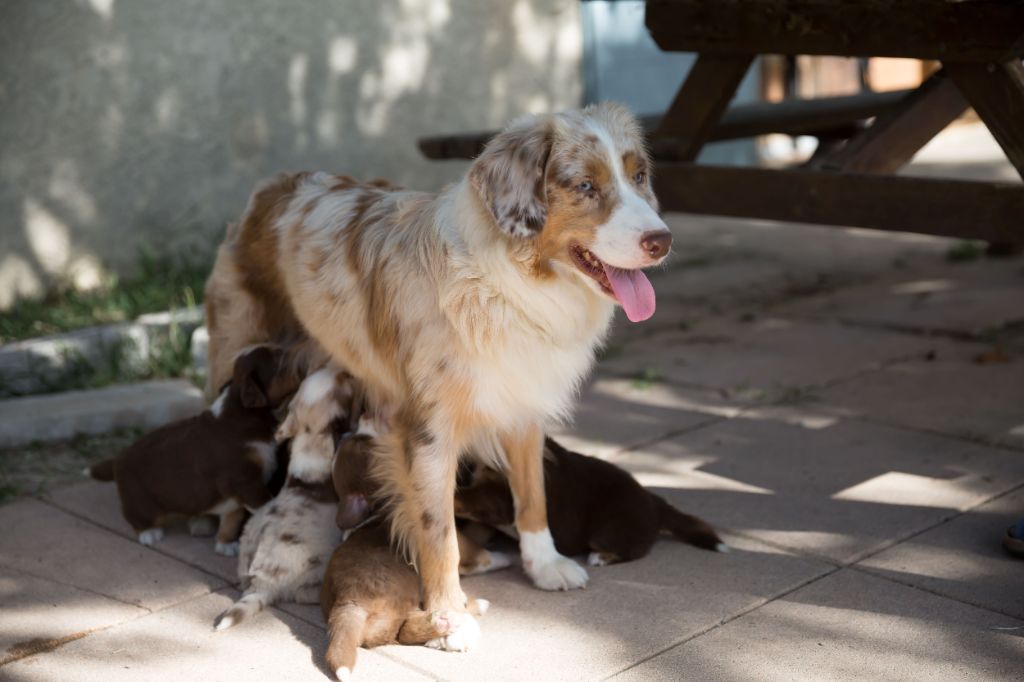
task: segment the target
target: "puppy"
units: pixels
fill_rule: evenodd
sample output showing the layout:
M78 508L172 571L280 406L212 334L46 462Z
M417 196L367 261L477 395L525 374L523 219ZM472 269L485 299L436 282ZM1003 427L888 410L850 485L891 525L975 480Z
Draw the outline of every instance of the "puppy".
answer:
M588 554L588 565L597 566L640 559L649 552L661 531L667 531L681 541L709 550L724 551L729 550L711 526L699 518L682 513L662 498L646 490L627 472L611 463L567 450L552 439L545 438L545 483L549 523L556 548L568 557ZM515 514L513 496L507 480L492 470L485 470L472 484L457 491L455 501L456 516L497 528L507 528L513 523Z
M557 552L547 524L542 466L543 432L550 422L566 416L608 330L617 304L636 323L655 313L655 292L642 270L662 263L673 239L660 215L649 177L650 164L639 122L622 106L604 103L581 110L520 119L490 141L462 179L437 195L402 190L325 173L301 173L278 177L259 188L221 247L207 287L210 375L215 382L233 348L257 340L306 333L365 386L372 406L394 412L395 431L383 440L378 458L392 505L391 530L419 568L428 609L462 609L467 601L460 585L453 502L459 458L468 450L493 453L496 465L508 468L524 567L537 587L550 590L581 588L587 583L586 569Z
M215 620L215 630L227 629L258 613L268 606L279 601L293 601L299 603L317 603L324 570L331 552L343 539L334 521L337 503L331 479L335 423L349 421L353 391L351 379L334 368L326 367L308 376L301 384L276 435L278 442L291 439L291 451L287 478L281 491L270 503L257 510L246 526L240 541L239 580L244 592L242 597Z
M465 650L469 643L465 635L478 627L475 620L460 610L425 611L421 607L421 590L416 572L391 546L389 529L386 521L373 515L377 487L368 474L374 445L372 437L365 433L344 437L336 453L333 478L338 498L338 523L343 528L358 527L345 542L334 551L324 577L320 599L329 634L326 662L340 680L349 680L355 665L358 647L373 647L390 643L419 644L451 650ZM482 615L490 605L484 600L469 600L468 614Z
M354 529L369 517L371 507L379 503L387 504L387 500L380 499L379 486L372 482L372 462L378 435L369 418L364 417L358 421L357 431L344 436L334 460L333 478L338 499L336 525L345 532ZM510 566L513 560L505 553L486 549L473 541L460 530L456 530L459 553L459 573L464 576L496 571Z
M220 517L214 550L228 557L238 554L237 538L247 509L258 509L272 498L266 486L276 467L274 435L277 423L274 411L297 386L298 381L288 367L285 352L274 347L258 346L240 354L235 363L232 379L211 407L199 415L163 426L143 436L113 458L90 467L89 474L96 480L116 480L124 517L136 532L142 545L153 545L163 537L163 525L174 516L198 517L207 513Z

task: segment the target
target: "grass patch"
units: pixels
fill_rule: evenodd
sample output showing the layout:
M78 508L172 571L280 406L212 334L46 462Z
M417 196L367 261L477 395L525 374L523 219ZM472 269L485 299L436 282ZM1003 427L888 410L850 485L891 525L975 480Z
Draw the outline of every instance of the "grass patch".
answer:
M660 369L652 367L647 367L638 373L634 378L632 382L632 388L639 390L644 390L649 389L655 383L661 381L662 377L662 373Z
M137 275L124 278L111 277L98 289L87 292L80 292L66 286L56 288L46 297L36 300L22 300L0 315L0 343L54 334L91 326L132 320L142 314L195 305L202 297L206 278L211 267L208 262L191 261L181 257L157 257L150 254L142 254Z
M94 463L113 456L140 436L142 432L136 429L126 429L106 434L91 436L79 436L67 442L51 444L34 443L23 448L0 450L0 504L28 495L42 495L58 487L84 480L82 469Z
M985 242L966 240L959 242L948 249L946 253L947 260L953 262L964 262L976 260L982 257L985 252Z

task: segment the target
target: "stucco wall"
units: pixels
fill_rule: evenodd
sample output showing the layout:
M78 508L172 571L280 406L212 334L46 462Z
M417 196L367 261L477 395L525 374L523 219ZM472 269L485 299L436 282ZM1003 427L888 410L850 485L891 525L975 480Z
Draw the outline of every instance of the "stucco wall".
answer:
M581 35L577 0L8 0L0 4L0 308L18 294L34 294L58 278L89 285L104 269L129 270L144 246L159 252L211 249L228 221L238 214L254 181L280 170L317 168L392 178L409 187L436 189L462 172L463 163L430 164L419 156L414 141L423 134L497 126L518 113L576 106L580 98Z

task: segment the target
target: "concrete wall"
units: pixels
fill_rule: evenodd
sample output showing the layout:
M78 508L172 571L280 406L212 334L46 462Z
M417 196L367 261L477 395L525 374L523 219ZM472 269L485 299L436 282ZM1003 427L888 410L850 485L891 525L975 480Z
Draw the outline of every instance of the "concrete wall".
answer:
M462 163L431 164L420 158L414 141L423 134L493 127L520 113L573 107L580 101L581 32L577 0L6 0L0 4L0 309L18 295L34 295L58 279L89 286L105 271L129 271L143 246L159 252L210 250L219 239L226 221L238 215L255 180L281 170L315 168L342 171L364 177L386 176L412 188L436 189L465 169Z

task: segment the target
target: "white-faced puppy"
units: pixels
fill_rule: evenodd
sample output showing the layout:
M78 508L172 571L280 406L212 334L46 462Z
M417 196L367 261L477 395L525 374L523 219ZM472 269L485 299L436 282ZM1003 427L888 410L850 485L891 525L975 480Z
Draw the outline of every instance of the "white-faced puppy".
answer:
M216 630L228 629L276 602L317 603L324 571L332 551L343 539L335 523L337 500L331 479L336 421L348 422L353 398L352 379L335 368L326 367L308 376L301 384L276 435L278 442L291 439L291 451L287 478L281 492L269 503L256 512L246 526L240 541L239 578L244 594L238 601L217 618L215 625Z
M585 586L586 570L557 552L547 525L541 457L544 427L569 413L578 386L591 367L596 349L605 337L617 302L634 322L654 314L654 291L641 269L661 263L669 250L672 236L658 214L641 130L635 118L619 105L603 104L576 111L520 119L489 142L464 179L437 195L398 190L319 172L282 176L262 186L252 197L239 225L228 232L207 287L211 378L216 382L232 349L255 338L277 338L305 331L365 386L372 406L392 411L395 431L383 441L378 472L393 503L392 532L408 547L422 578L426 611L465 607L452 509L458 457L471 449L493 453L508 470L525 569L539 588L566 589Z

